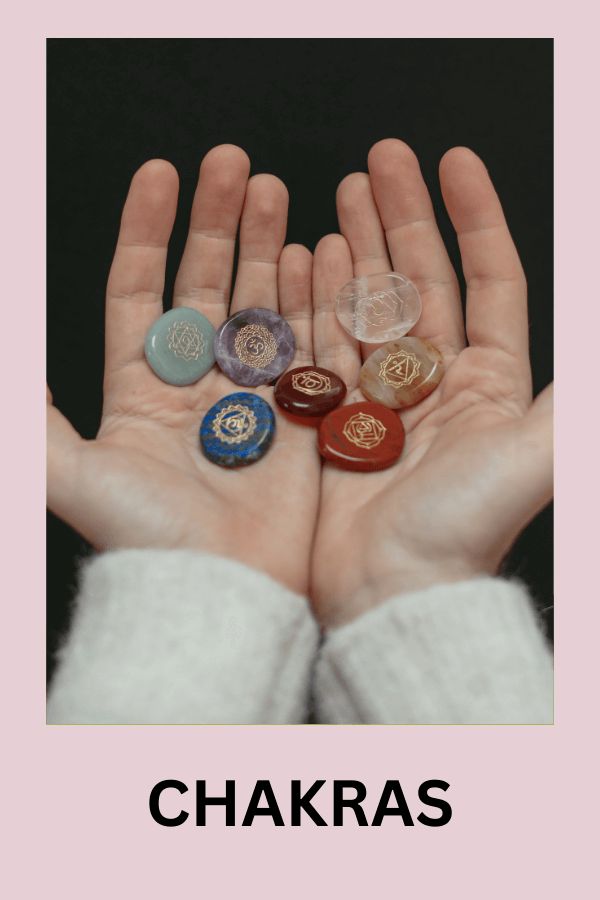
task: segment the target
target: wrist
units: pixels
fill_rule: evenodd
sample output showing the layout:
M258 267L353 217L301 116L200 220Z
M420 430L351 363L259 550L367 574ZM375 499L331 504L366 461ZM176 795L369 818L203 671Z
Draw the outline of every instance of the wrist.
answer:
M408 563L377 571L366 571L355 590L348 592L345 597L339 596L337 600L328 603L321 616L322 625L328 629L336 628L348 623L393 597L426 589L437 585L454 583L475 578L491 573L490 568L465 558L433 562L412 560Z

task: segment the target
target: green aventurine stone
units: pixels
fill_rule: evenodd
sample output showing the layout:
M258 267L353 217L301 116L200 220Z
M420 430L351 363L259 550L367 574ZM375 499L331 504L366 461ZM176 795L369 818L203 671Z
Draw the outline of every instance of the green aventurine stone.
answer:
M214 363L214 354L213 345L215 330L206 317L196 310L184 306L172 309L161 316L148 331L145 342L145 354L148 363L157 376L166 383L179 386L188 385L197 381L210 370Z

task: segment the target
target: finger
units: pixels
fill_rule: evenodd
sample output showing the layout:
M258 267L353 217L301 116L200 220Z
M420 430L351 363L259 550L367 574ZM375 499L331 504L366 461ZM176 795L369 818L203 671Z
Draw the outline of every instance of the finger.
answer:
M52 404L52 396L47 388L47 500L49 509L56 515L70 523L73 519L73 505L76 489L74 475L77 470L77 463L84 441L68 421Z
M277 278L277 266L285 240L288 206L288 192L282 181L273 175L261 174L252 177L248 183L240 228L240 244L238 266L230 313L249 307L261 307L278 311Z
M189 232L174 288L174 305L193 307L205 315L216 328L227 316L236 237L244 201L251 161L241 148L231 145L222 145L212 149L203 159L192 207Z
M543 417L546 424L552 424L553 413L554 391L554 386L552 382L537 395L532 405L530 412L532 418Z
M457 234L467 289L466 327L469 344L505 350L528 366L528 329L526 283L524 273L498 198L483 162L470 149L458 147L447 152L440 162L440 180L445 203Z
M344 237L336 234L331 234L321 239L315 250L313 265L313 345L316 365L331 370L344 380L350 392L357 386L361 362L359 344L340 325L335 314L335 299L341 287L352 278L353 270L351 251Z
M108 281L106 301L106 361L105 374L110 377L113 371L121 369L129 363L142 358L145 334L150 326L162 312L162 299L168 243L175 218L178 189L178 177L173 165L163 160L156 159L145 163L133 177L123 211L118 241Z
M369 176L365 173L355 172L343 179L338 188L336 198L338 217L341 232L348 242L351 251L355 276L391 271L384 233L372 192Z
M421 318L411 333L429 339L445 354L454 354L464 346L464 325L458 283L437 225L429 193L422 176L417 158L411 149L401 140L387 139L375 144L369 153L368 162L372 190L384 230L394 270L406 276L415 283L421 295L423 306Z
M341 232L347 241L352 255L354 277L391 271L391 265L388 254L384 233L372 193L369 176L365 173L356 172L346 176L340 184L336 196L338 218ZM374 344L361 343L361 354L364 359L377 348Z
M279 293L279 312L288 322L293 330L296 343L296 353L293 366L309 365L313 363L312 336L312 255L308 249L301 245L291 245L285 247L281 253L278 269Z

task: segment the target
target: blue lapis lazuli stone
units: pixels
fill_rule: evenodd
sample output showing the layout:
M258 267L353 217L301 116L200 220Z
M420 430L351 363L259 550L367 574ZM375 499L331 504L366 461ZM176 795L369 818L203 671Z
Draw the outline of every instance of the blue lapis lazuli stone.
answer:
M224 397L208 410L202 421L200 428L200 441L204 454L212 462L223 467L236 467L248 465L260 459L267 451L272 442L275 432L275 415L269 404L259 396L246 392L235 392Z

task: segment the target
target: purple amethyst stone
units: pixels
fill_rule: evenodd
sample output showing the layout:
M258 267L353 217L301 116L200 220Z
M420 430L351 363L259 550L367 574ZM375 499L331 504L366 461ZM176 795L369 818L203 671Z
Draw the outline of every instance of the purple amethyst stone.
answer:
M217 329L214 339L214 355L221 370L235 383L244 386L256 386L273 382L288 368L295 354L295 340L291 328L283 318L271 310L260 308L250 308L238 312L231 316Z

